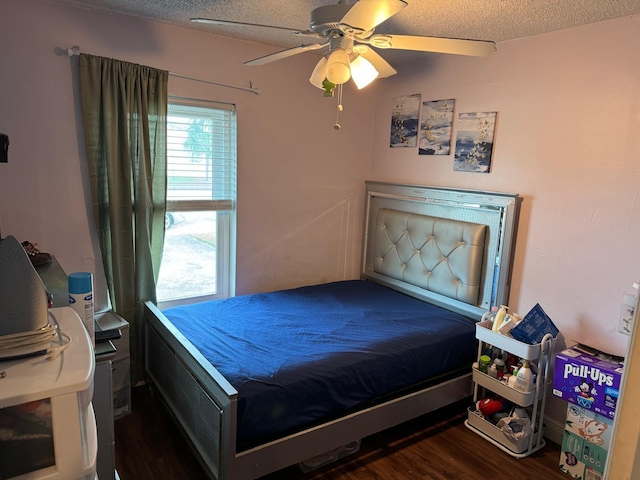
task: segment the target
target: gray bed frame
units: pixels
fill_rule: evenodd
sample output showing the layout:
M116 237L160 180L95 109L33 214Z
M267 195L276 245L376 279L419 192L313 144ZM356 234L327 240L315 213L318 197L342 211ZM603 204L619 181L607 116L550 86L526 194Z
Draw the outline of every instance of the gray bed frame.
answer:
M511 266L519 208L519 195L368 181L366 185L366 193L361 278L376 282L423 300L463 314L477 321L494 305L507 303ZM188 439L210 478L220 480L254 479L321 454L468 397L472 394L471 369L462 375L369 407L328 422L243 451L236 451L237 391L168 320L152 302L145 302L145 356L148 378L160 394ZM415 242L416 231L427 238L441 239L441 246L435 249ZM443 249L465 251L463 258L473 258L476 265L470 268ZM484 237L479 244L469 236ZM469 295L475 300L468 304Z

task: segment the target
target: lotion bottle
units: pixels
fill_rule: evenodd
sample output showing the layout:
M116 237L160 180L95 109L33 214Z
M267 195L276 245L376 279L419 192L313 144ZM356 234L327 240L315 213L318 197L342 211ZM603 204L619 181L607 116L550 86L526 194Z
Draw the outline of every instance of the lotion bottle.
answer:
M505 318L499 328L499 333L504 335L508 335L511 330L521 321L518 315L514 313L509 313Z
M533 390L533 374L530 367L528 360L525 360L523 366L518 370L515 387L518 391L526 393Z
M493 323L492 330L494 332L498 332L499 329L501 325L505 318L507 311L508 307L504 305L501 305L500 309L498 311L495 316Z
M516 389L517 375L517 367L514 366L512 375L509 377L508 382L508 386L511 388Z

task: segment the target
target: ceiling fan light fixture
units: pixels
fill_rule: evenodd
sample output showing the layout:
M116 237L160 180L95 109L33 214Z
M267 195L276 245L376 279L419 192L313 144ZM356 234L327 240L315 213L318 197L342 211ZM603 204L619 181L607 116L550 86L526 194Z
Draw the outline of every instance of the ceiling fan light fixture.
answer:
M337 85L345 83L351 78L350 61L347 53L344 49L340 48L332 51L327 60L326 77L328 80Z
M378 77L379 73L372 63L360 55L351 62L351 75L358 89L361 89L365 87Z
M353 76L358 89L363 88L376 78L386 78L398 73L384 58L377 53L375 49L385 49L454 54L472 56L487 56L496 50L495 43L490 41L417 35L385 34L374 34L375 28L395 15L408 6L408 0L335 0L338 4L319 6L311 11L310 29L302 30L279 26L228 20L201 18L190 18L193 23L227 27L236 27L267 28L275 31L288 32L300 36L309 36L316 39L316 43L300 45L244 62L248 66L263 65L306 52L328 48L328 52L316 66L309 80L315 86L323 90L326 96L332 96L335 88L344 84Z
M322 84L326 76L327 64L327 59L324 57L322 57L315 67L309 79L310 83L320 89L324 89Z

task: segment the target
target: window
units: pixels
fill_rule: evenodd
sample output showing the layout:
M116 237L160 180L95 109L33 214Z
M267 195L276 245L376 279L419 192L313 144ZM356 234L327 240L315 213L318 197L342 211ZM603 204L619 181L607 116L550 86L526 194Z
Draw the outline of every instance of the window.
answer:
M167 133L167 206L164 251L156 290L158 301L163 307L214 298L224 298L234 294L235 262L236 144L236 126L234 105L174 100L168 106Z

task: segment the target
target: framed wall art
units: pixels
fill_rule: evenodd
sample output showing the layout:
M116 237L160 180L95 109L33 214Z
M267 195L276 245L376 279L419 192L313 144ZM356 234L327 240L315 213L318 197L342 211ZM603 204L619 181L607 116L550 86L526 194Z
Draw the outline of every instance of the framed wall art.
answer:
M422 121L420 126L419 141L419 155L450 155L451 149L452 129L455 99L448 99L446 100L426 101L422 103Z
M492 158L497 112L480 112L478 113L460 113L458 116L456 142L454 158L454 171L462 171L482 173L489 173Z
M420 94L414 94L412 95L402 96L394 98L391 119L390 147L417 147L417 139L420 103L421 98Z

